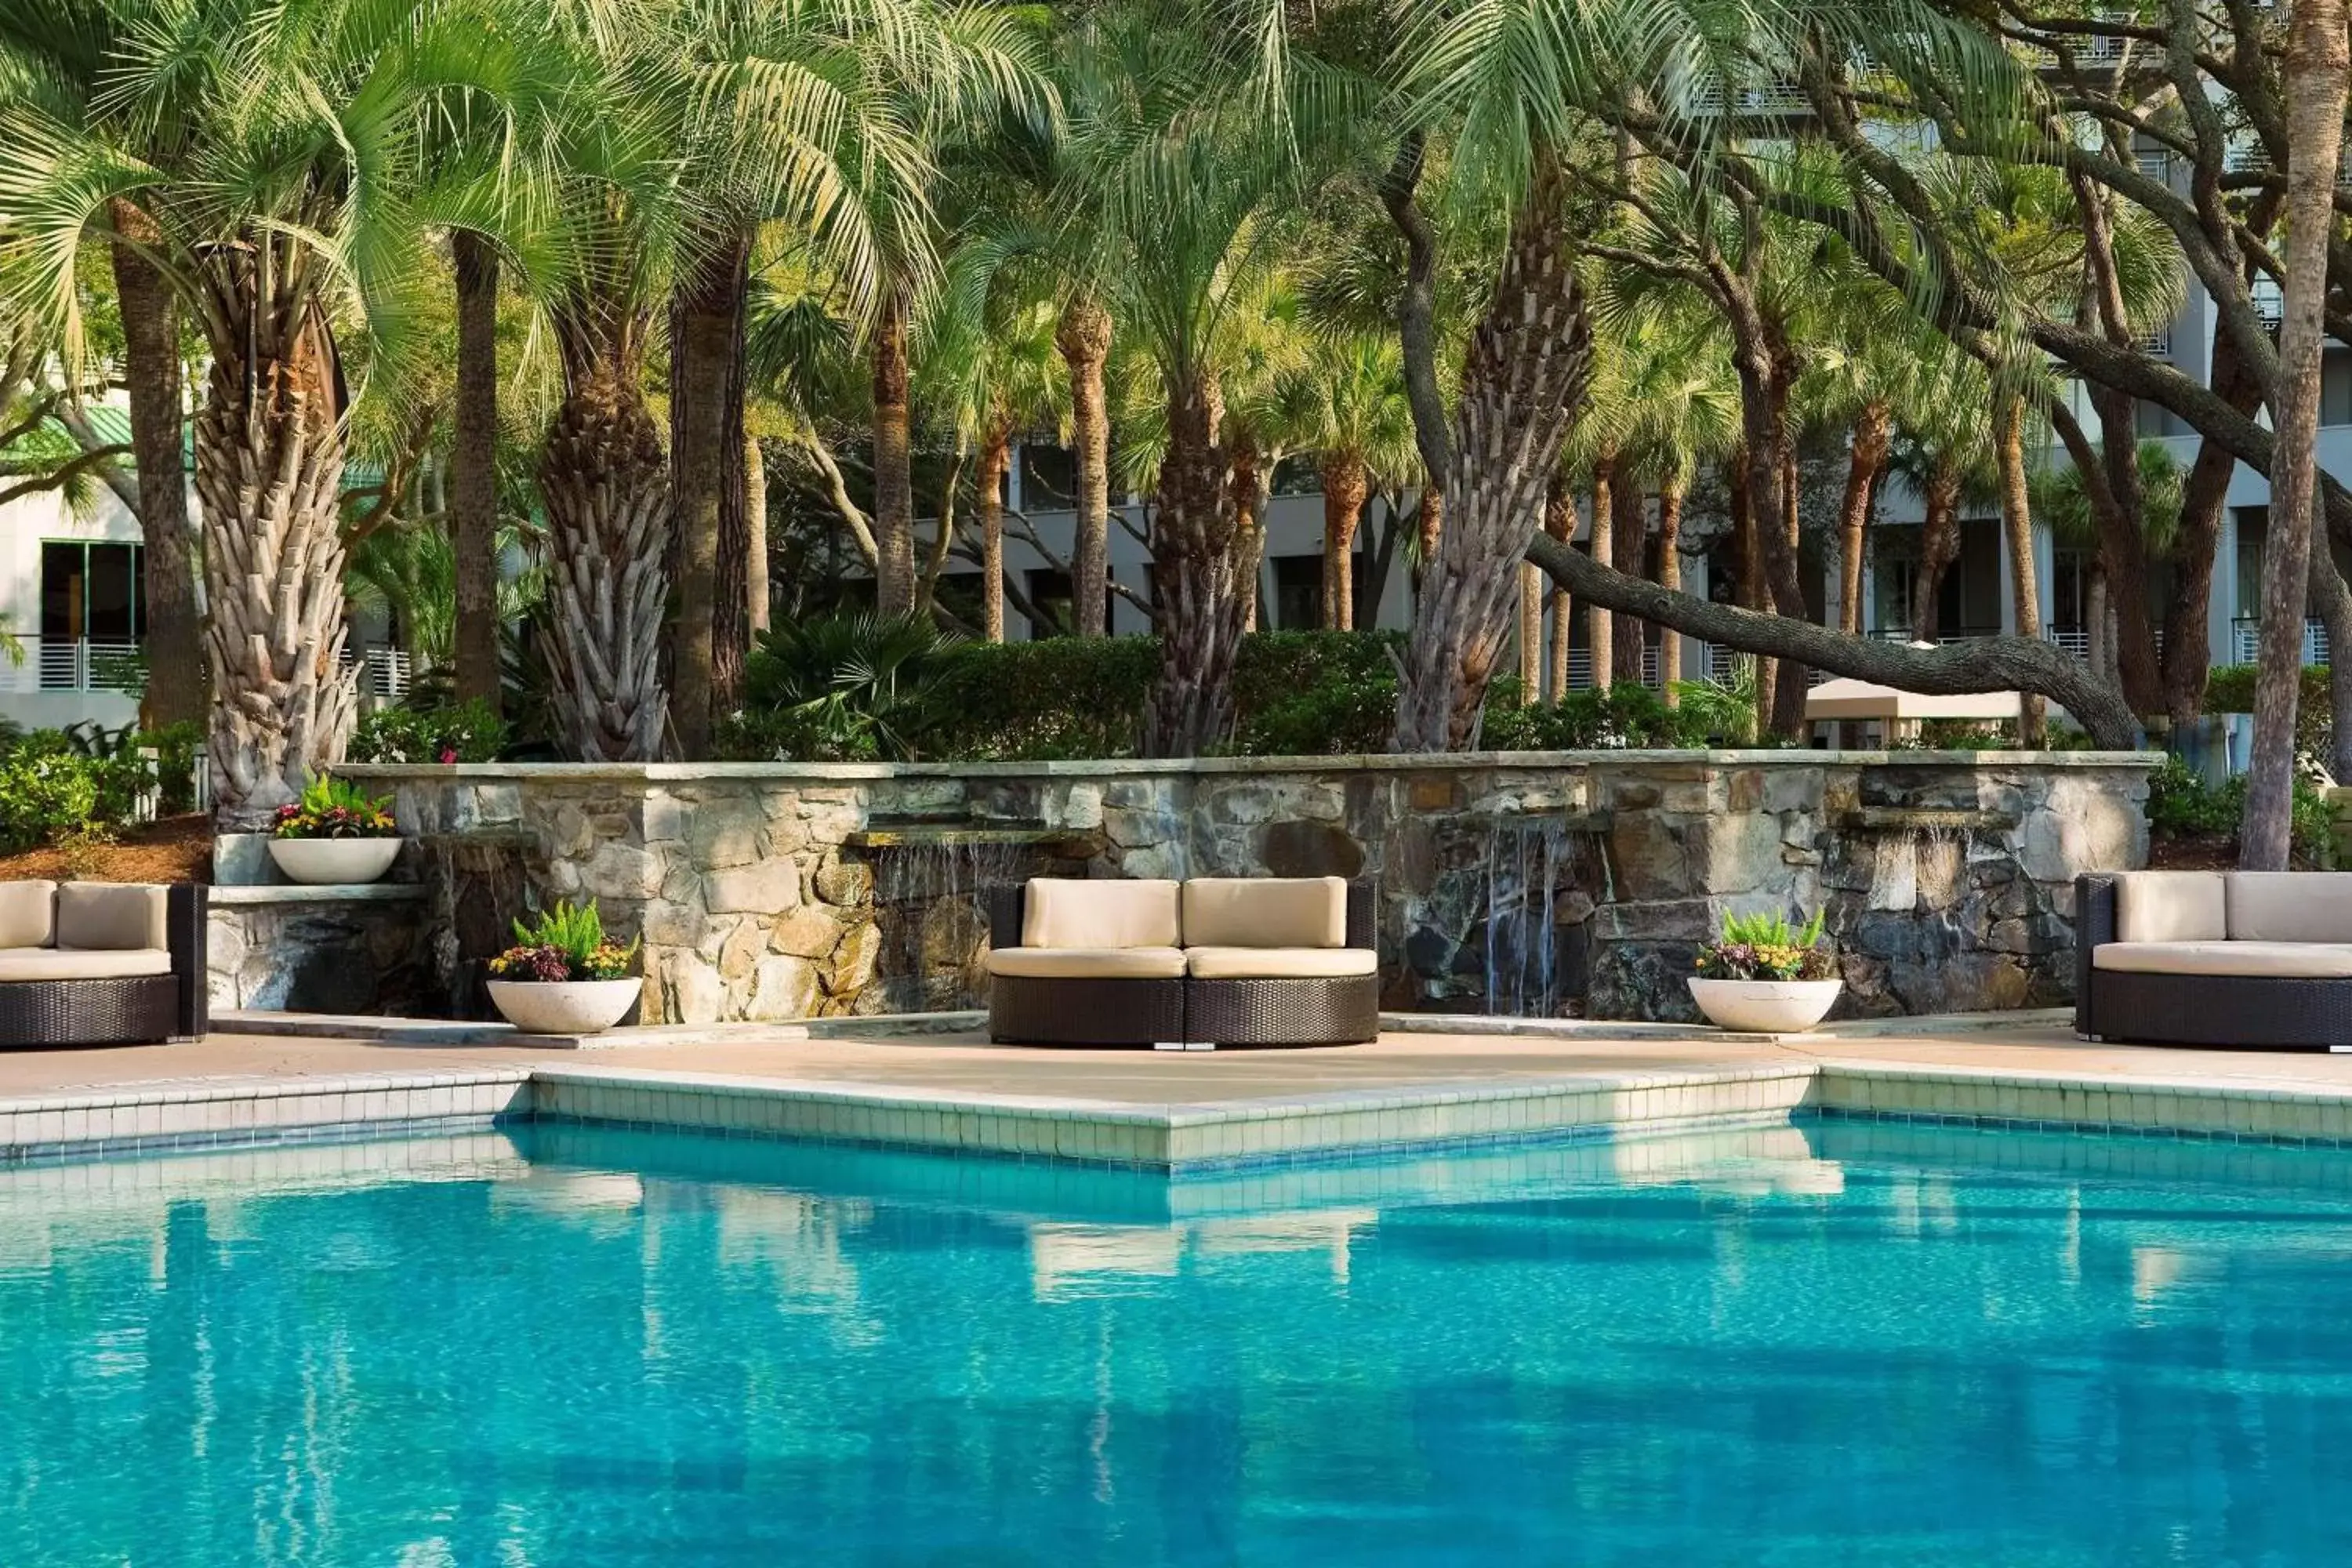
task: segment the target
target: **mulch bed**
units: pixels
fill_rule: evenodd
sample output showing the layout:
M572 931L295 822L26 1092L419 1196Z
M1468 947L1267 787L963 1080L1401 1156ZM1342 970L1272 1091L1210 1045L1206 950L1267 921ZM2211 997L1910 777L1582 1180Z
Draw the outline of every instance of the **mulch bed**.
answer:
M197 813L120 830L115 843L74 850L48 847L0 857L0 880L36 879L150 883L211 882L213 824L208 814Z

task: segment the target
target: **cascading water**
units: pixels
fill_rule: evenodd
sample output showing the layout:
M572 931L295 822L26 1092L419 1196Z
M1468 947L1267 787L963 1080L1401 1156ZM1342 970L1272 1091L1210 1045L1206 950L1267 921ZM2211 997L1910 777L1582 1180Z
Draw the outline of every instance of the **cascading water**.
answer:
M1500 818L1489 826L1486 845L1485 1012L1490 1016L1557 1017L1569 998L1554 901L1572 875L1574 862L1567 825L1552 818Z
M985 1003L974 978L974 958L987 944L989 893L1027 876L1034 846L948 834L873 848L877 917L883 924L886 946L877 979L887 987L893 1011L943 1011L977 1007Z

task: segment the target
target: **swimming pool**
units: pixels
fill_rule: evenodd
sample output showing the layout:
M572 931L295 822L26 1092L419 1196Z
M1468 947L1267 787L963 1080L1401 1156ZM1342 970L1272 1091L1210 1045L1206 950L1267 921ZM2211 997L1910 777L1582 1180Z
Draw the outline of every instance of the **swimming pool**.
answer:
M1486 1562L2010 1564L2343 1563L2352 1544L2340 1482L2352 1450L2352 1157L2334 1153L1826 1123L1800 1128L1281 1170L1175 1184L1140 1173L537 1125L448 1139L28 1170L0 1175L0 1564L723 1564L791 1562L1223 1563Z

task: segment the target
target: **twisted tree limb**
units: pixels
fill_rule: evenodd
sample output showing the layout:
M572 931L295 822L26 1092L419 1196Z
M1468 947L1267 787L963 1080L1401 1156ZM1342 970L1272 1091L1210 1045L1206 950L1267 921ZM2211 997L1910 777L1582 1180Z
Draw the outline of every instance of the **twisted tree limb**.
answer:
M2137 721L2120 692L2060 647L2038 637L2005 636L1925 648L1845 635L1806 621L1717 604L1618 573L1549 536L1538 535L1527 548L1526 557L1560 586L1585 602L1745 652L1800 662L1810 668L1921 693L1941 695L2017 690L2042 695L2063 706L2103 749L2135 750L2137 743Z

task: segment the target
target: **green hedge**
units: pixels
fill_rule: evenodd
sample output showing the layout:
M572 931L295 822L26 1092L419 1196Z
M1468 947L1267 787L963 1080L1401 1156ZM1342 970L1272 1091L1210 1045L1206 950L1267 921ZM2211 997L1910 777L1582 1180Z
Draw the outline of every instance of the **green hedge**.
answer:
M2332 753L2332 701L2329 667L2322 665L2304 667L2297 703L2296 746L2298 755L2313 765L2326 765ZM2253 698L2256 667L2250 664L2217 667L2210 672L2203 708L2207 712L2252 714L2254 705Z
M193 761L203 738L200 727L186 723L151 732L128 727L110 731L90 722L67 729L37 731L0 738L0 852L16 852L53 844L89 824L107 828L130 823L137 815L141 797L151 789L158 791L158 809L166 815L193 809Z

